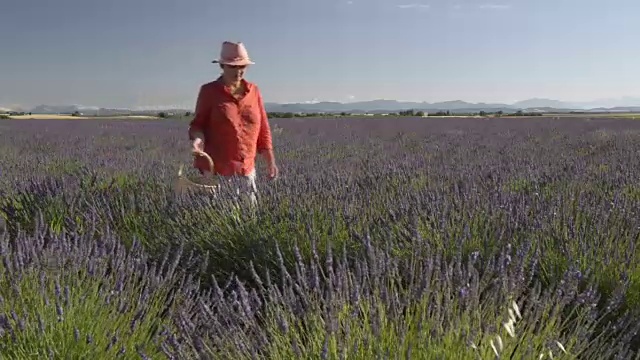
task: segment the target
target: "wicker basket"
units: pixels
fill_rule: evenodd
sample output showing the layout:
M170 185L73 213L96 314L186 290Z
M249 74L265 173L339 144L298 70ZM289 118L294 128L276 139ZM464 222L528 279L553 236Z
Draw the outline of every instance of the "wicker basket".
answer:
M190 192L208 192L213 194L217 193L220 186L213 175L208 179L209 184L203 184L192 181L185 176L183 172L184 166L181 165L178 172L178 177L175 183L174 190L176 195L180 196ZM194 156L203 156L208 160L211 173L212 175L214 172L214 163L210 156L204 152L198 151L193 151Z

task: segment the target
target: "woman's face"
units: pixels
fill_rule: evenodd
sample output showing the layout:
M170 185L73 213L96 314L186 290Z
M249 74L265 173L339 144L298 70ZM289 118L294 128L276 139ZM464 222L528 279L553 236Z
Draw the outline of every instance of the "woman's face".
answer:
M234 81L239 81L244 78L243 77L246 70L246 66L244 65L222 65L223 75L226 79Z

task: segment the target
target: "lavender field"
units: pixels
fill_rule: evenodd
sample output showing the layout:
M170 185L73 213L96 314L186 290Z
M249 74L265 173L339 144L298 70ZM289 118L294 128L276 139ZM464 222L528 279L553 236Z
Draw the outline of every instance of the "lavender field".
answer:
M276 182L267 182L259 166L260 207L254 212L232 207L228 197L195 196L179 199L171 191L180 165L191 165L186 121L107 120L0 120L0 357L11 359L478 359L640 359L640 248L640 122L628 119L537 118L429 118L271 119L281 176Z

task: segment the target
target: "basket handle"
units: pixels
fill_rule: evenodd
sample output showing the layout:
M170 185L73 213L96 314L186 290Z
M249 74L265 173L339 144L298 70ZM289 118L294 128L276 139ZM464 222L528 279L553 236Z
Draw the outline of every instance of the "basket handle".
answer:
M214 163L211 157L205 152L197 150L194 150L192 151L195 156L202 156L206 158L209 164L210 170L210 171L213 175L215 172Z

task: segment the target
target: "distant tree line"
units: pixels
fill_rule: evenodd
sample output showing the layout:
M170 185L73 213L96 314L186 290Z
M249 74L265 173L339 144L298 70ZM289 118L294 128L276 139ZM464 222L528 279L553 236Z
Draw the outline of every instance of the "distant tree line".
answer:
M289 118L312 117L331 116L335 116L335 115L323 113L314 112L308 113L303 113L283 112L267 112L268 119L269 118Z
M192 116L192 112L188 111L187 111L183 114L170 113L162 111L163 112L159 112L155 115L159 118L182 118L187 117L187 118Z
M488 116L499 117L505 115L503 111L489 112L484 111L467 113L452 113L448 110L442 110L431 113L426 113L421 110L410 109L397 112L393 112L384 114L367 114L371 116L409 117L417 117L434 116L438 117L443 116ZM279 119L294 118L319 117L338 117L361 116L365 114L356 114L347 112L333 113L312 112L306 113L282 112L267 112L268 118L275 118ZM160 118L177 117L184 117L189 118L193 116L192 112L188 111L183 114L169 114L165 112L160 112L156 115ZM540 116L544 115L543 113L531 112L523 112L521 109L513 113L505 114L508 116Z
M461 112L453 113L449 110L444 111L442 110L431 113L426 113L421 110L417 110L419 111L411 109L402 111L383 114L369 114L367 115L381 116L404 117L415 117L434 116L438 117L443 116L488 116L499 117L505 115L503 111L488 112L484 111L465 113ZM364 114L355 114L346 112L334 113L316 113L318 112L306 113L280 112L268 112L268 118L293 118L316 117L339 117L358 116ZM519 110L513 113L506 114L506 116L542 116L545 114L537 112L526 112Z
M1 114L7 118L8 120L9 116L17 116L32 115L32 113L31 112L17 111L8 111L8 112Z

